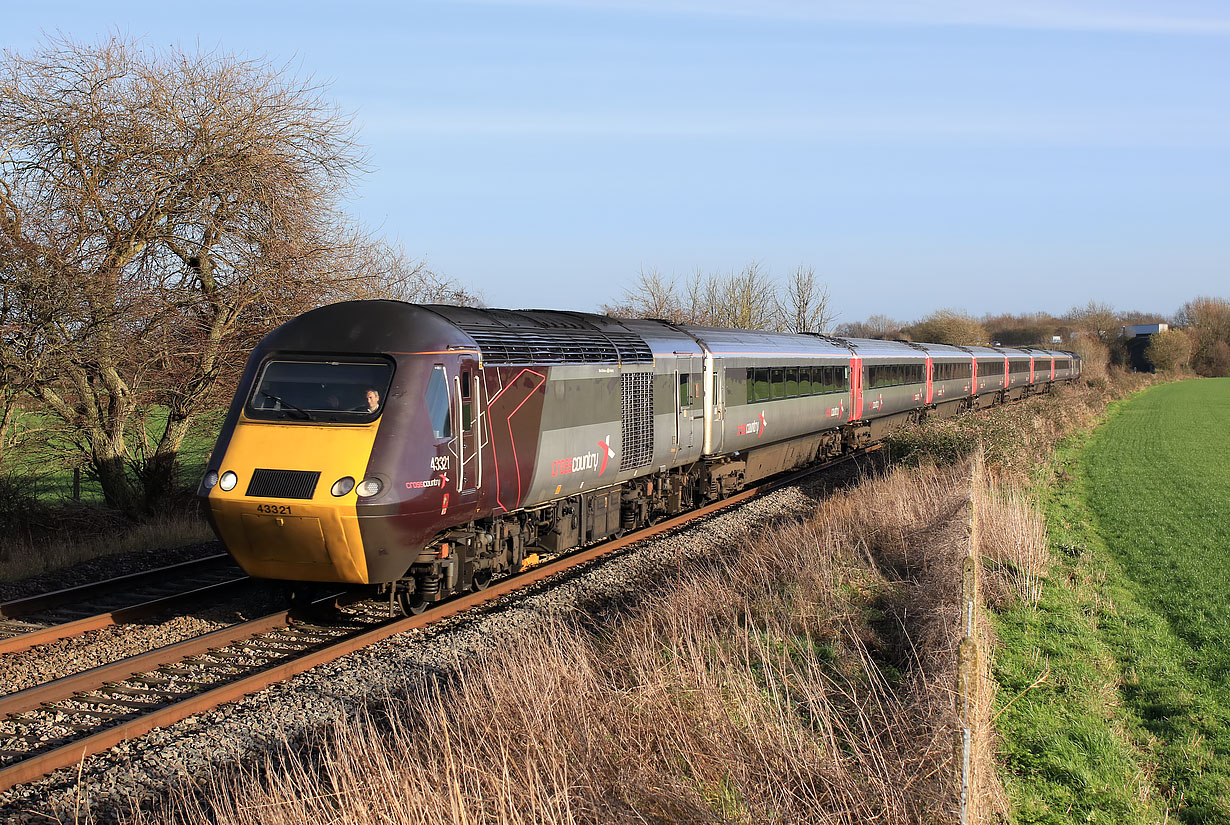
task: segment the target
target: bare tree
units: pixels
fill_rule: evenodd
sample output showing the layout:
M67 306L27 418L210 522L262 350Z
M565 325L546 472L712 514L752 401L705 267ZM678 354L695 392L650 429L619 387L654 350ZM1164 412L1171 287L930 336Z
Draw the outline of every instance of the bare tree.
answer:
M1064 317L1071 322L1074 328L1093 334L1104 344L1110 345L1120 336L1122 323L1119 315L1109 303L1091 301L1083 307L1075 307Z
M444 275L428 267L425 261L413 258L403 247L380 240L360 248L359 260L353 268L362 275L339 285L337 298L370 299L380 298L427 304L432 303L465 306L484 306L482 294L465 286L455 279Z
M1177 314L1176 322L1187 330L1193 339L1194 352L1192 362L1196 370L1205 376L1221 376L1230 375L1230 300L1217 297L1201 296L1185 303Z
M777 325L777 286L767 271L757 262L752 262L738 272L722 276L710 276L717 298L712 325L741 329L774 329Z
M603 313L617 317L640 318L655 318L675 322L684 321L682 305L676 291L675 278L665 278L657 268L648 269L642 268L638 274L637 280L631 288L625 289L622 301L614 304L604 304L599 308Z
M837 317L830 305L830 297L827 285L816 280L814 268L799 265L790 276L785 287L785 294L779 308L780 324L785 331L799 333L827 331Z
M956 345L969 345L986 344L988 339L987 331L978 321L967 314L954 310L944 309L932 313L910 328L913 340L932 343Z
M704 274L700 269L693 271L680 292L675 278L666 278L657 269L641 270L633 287L625 290L622 302L601 305L601 310L608 314L627 317L656 318L678 323L745 329L794 329L797 322L814 331L826 327L833 317L829 308L827 287L817 282L811 269L800 267L793 276L785 296L781 296L778 284L760 262L752 262L737 272Z
M702 326L721 326L724 315L721 278L705 274L697 267L686 283L681 312L682 318L686 323Z
M17 293L11 278L3 276L0 280L0 464L10 444L11 434L19 409L18 400L25 388L25 372L21 368L21 353L23 349L20 339L20 327L14 323L16 306L12 303ZM0 245L5 241L0 235Z
M114 38L92 46L57 38L27 56L6 52L0 70L0 269L17 295L9 326L22 345L20 361L31 393L81 441L109 505L133 513L171 487L176 453L193 417L207 404L218 382L258 335L278 321L338 292L354 279L355 232L340 218L339 199L362 164L350 122L324 97L322 88L261 60L244 60L224 54L144 51L135 42ZM154 403L167 408L166 420L148 455L135 455L125 433L135 409Z

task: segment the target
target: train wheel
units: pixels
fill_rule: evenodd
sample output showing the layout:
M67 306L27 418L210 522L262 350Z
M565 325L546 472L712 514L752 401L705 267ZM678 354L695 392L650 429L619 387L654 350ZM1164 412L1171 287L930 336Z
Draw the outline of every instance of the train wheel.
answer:
M492 580L492 575L489 569L483 571L475 572L472 577L471 586L474 591L482 591L488 588Z
M408 616L421 614L431 606L432 602L425 599L419 594L400 591L397 595L397 601L404 615Z

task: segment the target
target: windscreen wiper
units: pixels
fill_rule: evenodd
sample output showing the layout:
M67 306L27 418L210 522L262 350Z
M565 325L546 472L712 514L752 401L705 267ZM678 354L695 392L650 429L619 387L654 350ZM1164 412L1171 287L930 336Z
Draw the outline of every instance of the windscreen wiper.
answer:
M293 404L278 396L263 390L259 390L260 394L300 414L304 420L315 420L313 416L305 410Z

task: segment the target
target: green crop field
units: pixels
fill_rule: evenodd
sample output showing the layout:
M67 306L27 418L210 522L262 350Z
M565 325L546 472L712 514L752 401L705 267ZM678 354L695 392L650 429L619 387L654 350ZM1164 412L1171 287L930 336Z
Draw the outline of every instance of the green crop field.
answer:
M1106 425L1058 450L1054 465L1057 480L1042 493L1054 562L1037 609L1019 606L1001 614L996 625L1003 647L996 659L1003 760L1014 822L1230 822L1230 452L1230 379L1160 384L1112 407Z

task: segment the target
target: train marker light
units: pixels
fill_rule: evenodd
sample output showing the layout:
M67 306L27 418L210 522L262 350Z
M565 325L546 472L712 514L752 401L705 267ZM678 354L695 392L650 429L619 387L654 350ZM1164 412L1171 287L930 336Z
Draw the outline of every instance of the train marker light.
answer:
M373 477L365 479L358 484L357 493L360 497L371 497L380 493L383 488L382 482L378 479Z
M206 490L209 490L218 484L219 478L217 472L210 472L205 477L203 481L203 485Z
M225 471L220 478L219 485L223 491L228 491L234 489L238 481L237 475L232 471Z
M352 490L355 486L355 480L351 477L347 476L340 479L335 482L331 489L331 493L336 497L344 496Z

